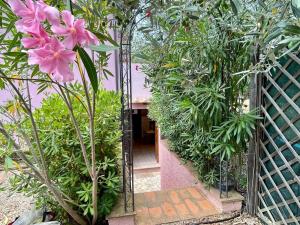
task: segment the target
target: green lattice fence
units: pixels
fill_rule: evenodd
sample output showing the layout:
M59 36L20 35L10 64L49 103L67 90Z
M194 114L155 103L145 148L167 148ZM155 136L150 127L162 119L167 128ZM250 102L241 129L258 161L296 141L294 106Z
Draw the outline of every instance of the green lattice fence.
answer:
M284 224L293 225L300 224L300 97L300 59L296 55L292 53L280 59L273 70L263 75L261 86L261 112L264 119L260 122L261 136L259 146L259 173L258 180L259 184L258 201L258 216L267 224Z

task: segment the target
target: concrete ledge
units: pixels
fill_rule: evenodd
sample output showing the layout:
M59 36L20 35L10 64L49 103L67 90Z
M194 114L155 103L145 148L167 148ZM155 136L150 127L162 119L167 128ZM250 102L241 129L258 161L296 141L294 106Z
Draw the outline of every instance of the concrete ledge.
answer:
M160 160L161 169L160 167L161 175L161 189L164 190L179 188L192 187L192 186L198 188L205 196L221 213L237 211L241 209L243 197L239 193L232 191L228 193L228 198L224 197L220 198L220 194L218 189L214 188L207 189L204 184L197 179L198 175L196 169L193 167L191 162L183 162L174 152L170 151L168 145L167 140L160 140L159 146L160 152Z
M124 199L122 195L119 198L118 202L113 209L111 213L107 218L109 225L135 225L135 217L136 213L134 212L126 213L124 209Z
M135 215L126 215L124 216L112 218L110 218L108 219L109 225L135 225Z
M234 191L230 191L228 194L228 198L226 197L220 197L220 193L218 189L214 188L209 188L211 189L206 188L204 184L199 181L195 186L204 193L208 200L210 200L214 205L217 208L223 213L227 213L241 210L243 198L238 192Z
M158 163L157 165L149 166L142 167L138 167L134 168L134 173L146 173L159 172L160 170L160 166Z

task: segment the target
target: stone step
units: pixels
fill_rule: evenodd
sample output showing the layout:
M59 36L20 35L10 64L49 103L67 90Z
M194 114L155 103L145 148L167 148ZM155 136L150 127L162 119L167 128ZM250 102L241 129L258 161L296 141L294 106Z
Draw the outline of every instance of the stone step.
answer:
M140 193L135 194L135 212L130 214L124 213L124 209L122 208L122 204L115 208L113 213L109 217L109 225L158 225L160 224L193 219L197 219L221 213L214 206L204 195L201 191L194 187L190 187L188 188L175 189Z
M160 170L160 166L157 162L157 164L146 165L142 167L134 167L134 173L136 174L140 173L159 172Z
M193 187L189 188L175 189L162 191L158 191L142 193L135 194L135 207L136 211L135 220L135 225L154 225L185 220L204 217L217 214L220 212L213 206L213 204L206 199L203 193L202 193L197 189Z

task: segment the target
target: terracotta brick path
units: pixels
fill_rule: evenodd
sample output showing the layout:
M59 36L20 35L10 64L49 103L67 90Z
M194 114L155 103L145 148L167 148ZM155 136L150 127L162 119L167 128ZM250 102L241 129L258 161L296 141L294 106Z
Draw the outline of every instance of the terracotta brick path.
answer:
M171 222L186 220L195 218L199 218L211 215L218 214L218 210L208 201L200 191L193 187L189 188L172 190L142 193L135 194L136 217L135 218L136 225L154 225Z

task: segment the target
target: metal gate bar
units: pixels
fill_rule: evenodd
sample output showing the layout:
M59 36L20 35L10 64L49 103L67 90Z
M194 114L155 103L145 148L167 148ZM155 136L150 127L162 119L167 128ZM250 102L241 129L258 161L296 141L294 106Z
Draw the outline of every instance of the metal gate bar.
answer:
M125 212L132 212L135 210L134 199L134 189L133 156L133 145L132 114L132 77L131 48L131 44L133 36L133 32L139 22L143 20L146 17L142 17L139 21L136 21L138 15L143 14L144 16L147 7L151 0L147 0L145 3L136 9L128 9L129 11L124 13L127 14L128 12L131 16L122 26L120 32L120 52L119 57L120 67L119 76L121 96L121 102L122 106L121 111L122 144L122 166L123 186L124 208Z
M133 163L132 140L132 92L131 69L131 34L126 27L121 31L120 44L120 76L121 98L122 110L121 108L122 142L122 166L123 184L124 206L125 212L130 212L134 211L134 193L133 170Z

